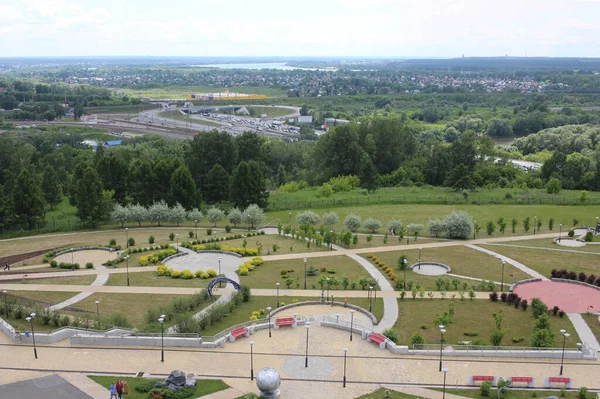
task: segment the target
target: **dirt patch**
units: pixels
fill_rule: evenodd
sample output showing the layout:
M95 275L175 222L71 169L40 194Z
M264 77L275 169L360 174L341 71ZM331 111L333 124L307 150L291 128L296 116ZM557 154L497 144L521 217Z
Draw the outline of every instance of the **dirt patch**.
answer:
M117 258L117 253L101 250L85 250L83 251L76 251L63 254L58 256L54 258L57 262L74 263L79 263L81 267L84 267L86 263L91 262L95 267L100 266L110 260L113 260Z

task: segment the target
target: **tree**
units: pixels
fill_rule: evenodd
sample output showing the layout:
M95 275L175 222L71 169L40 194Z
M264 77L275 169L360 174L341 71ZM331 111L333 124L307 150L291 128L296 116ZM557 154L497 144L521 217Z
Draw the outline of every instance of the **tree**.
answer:
M193 208L192 210L187 213L187 219L191 221L199 222L202 220L203 216L202 212L197 209L199 208Z
M496 227L494 222L493 221L490 221L486 224L486 228L487 234L491 236L495 231Z
M360 186L366 189L370 192L376 191L377 185L377 171L370 158L368 154L364 154L362 158L359 178L360 180Z
M227 216L228 217L228 221L234 225L234 227L241 223L243 219L243 215L241 211L237 208L232 208L234 209L231 209Z
M211 207L207 212L207 220L212 223L213 223L213 227L216 227L216 223L224 218L225 214L224 213L221 209L215 207Z
M177 226L186 219L186 210L181 204L177 203L170 210L170 221L176 223Z
M168 206L164 200L159 201L154 203L149 207L148 211L148 215L151 221L157 223L160 228L162 222L169 220L170 216L170 210Z
M245 210L243 214L243 219L244 223L249 224L253 229L257 225L262 224L266 218L262 209L256 204L250 204Z
M526 233L527 232L528 232L530 228L530 217L526 217L523 222L523 227Z
M486 133L490 136L495 137L513 137L513 131L509 121L505 119L497 118L493 118L488 121Z
M398 219L391 219L388 223L388 231L392 232L395 234L399 234L400 230L401 232L403 228L403 226L402 222Z
M61 187L58 182L57 175L55 170L51 165L47 165L44 170L43 174L42 185L42 190L44 194L45 201L50 205L51 209L56 205L60 203L62 198Z
M515 218L513 218L511 222L512 232L514 234L516 230L516 226L518 225L518 220Z
M32 175L28 169L23 169L19 174L11 190L12 204L12 212L17 223L26 224L32 230L35 226L43 221L45 217L45 201L39 180L35 175Z
M115 200L124 205L127 194L127 186L129 171L129 165L124 159L120 152L111 151L109 152L104 152L97 160L96 165L96 169L102 181L103 188L107 190L114 190L115 194Z
M546 185L546 189L547 193L552 194L557 194L561 191L562 185L561 181L557 178L554 177L550 179Z
M507 224L504 219L504 217L500 217L497 222L497 223L499 227L499 231L503 234L505 234L505 232Z
M445 224L441 221L438 219L433 219L435 220L430 220L428 223L428 229L429 233L437 237L445 232Z
M230 193L231 199L234 205L238 207L246 207L251 204L256 204L260 207L266 207L268 195L263 175L259 166L255 161L246 162L242 161L233 172Z
M185 165L180 165L174 172L171 177L170 183L171 195L170 194L172 200L186 208L191 208L197 205L198 202L196 192L196 185L188 169Z
M124 227L124 223L130 220L130 215L129 208L124 207L121 205L117 203L111 213L111 220L115 222L116 223L120 223L122 228Z
M463 211L457 212L453 212L444 219L445 230L448 238L453 238L466 239L471 237L473 233L473 223L472 219L467 212Z
M336 213L332 211L332 212L325 213L323 216L323 223L330 229L332 229L334 225L338 223L339 222L339 218Z
M312 211L305 211L297 214L296 218L297 220L297 224L300 226L306 225L310 225L314 226L320 223L320 219L319 215L318 215Z
M141 223L148 218L148 210L143 206L139 204L135 204L137 205L130 205L128 206L129 216L129 220L138 222L138 226L141 227Z
M106 201L107 196L103 192L103 186L99 176L95 169L89 166L83 172L82 178L76 182L75 201L75 205L77 208L77 215L84 224L89 225L93 227L106 216L112 205Z
M378 220L371 218L367 218L369 219L365 220L364 225L365 229L366 229L372 233L374 233L379 229L381 228L381 222Z
M233 136L226 132L215 131L205 132L194 137L191 141L185 155L185 160L191 173L194 178L198 189L203 190L206 176L214 165L219 164L230 174L236 166L238 160L237 153L237 148Z
M226 170L220 165L216 163L206 176L204 192L204 199L210 203L219 203L229 199L230 177Z
M350 214L348 215L347 215L344 221L344 226L349 230L352 232L356 232L360 227L362 223L362 218L361 220L360 216Z

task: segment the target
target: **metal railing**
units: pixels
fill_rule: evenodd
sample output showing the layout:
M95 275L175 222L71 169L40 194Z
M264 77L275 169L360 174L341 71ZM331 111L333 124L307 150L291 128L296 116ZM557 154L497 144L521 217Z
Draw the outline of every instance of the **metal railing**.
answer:
M350 328L352 326L353 330L369 331L363 326L355 322L351 323L350 321L339 320L335 317L327 316L323 316L321 321L326 322L333 324L336 324Z
M524 347L522 346L490 346L478 345L462 344L446 344L442 345L443 350L462 351L501 351L505 352L516 351L523 352L521 351L540 352L554 352L561 353L563 349L561 348ZM436 344L414 344L412 348L414 350L421 350L440 351L440 343ZM564 352L579 352L578 348L566 348Z

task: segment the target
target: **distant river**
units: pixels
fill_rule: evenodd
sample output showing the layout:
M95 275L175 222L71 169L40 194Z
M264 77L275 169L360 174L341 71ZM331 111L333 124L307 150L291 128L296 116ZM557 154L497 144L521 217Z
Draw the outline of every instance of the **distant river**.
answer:
M327 71L334 71L337 69L328 69L308 68L304 68L289 66L285 63L245 63L241 64L222 64L200 65L190 65L190 67L206 68L229 69L267 69L290 70L294 70Z

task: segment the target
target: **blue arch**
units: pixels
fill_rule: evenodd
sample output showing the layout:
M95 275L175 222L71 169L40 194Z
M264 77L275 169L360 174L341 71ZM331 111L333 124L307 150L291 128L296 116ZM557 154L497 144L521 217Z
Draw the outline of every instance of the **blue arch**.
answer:
M219 283L221 282L225 282L225 284L230 283L234 286L235 289L239 291L242 287L235 281L226 277L217 277L210 282L207 289L211 299L215 300L215 298L212 292L213 288Z

